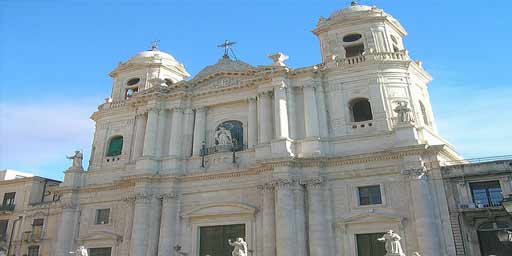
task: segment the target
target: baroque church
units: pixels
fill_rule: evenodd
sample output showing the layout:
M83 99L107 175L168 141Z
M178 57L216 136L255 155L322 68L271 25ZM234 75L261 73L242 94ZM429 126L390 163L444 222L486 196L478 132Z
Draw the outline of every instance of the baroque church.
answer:
M270 54L270 64L254 66L226 55L192 77L177 59L154 46L121 63L109 74L113 80L112 94L91 117L96 125L88 170L83 170L79 161L65 172L64 182L51 191L60 196L60 201L47 210L56 217L52 255L63 256L81 246L89 249L89 255L173 256L228 256L233 249L227 241L241 238L246 242L249 256L320 256L327 255L370 256L387 254L383 243L376 240L390 230L401 237L400 244L407 256L416 252L428 256L455 255L456 251L440 169L448 162L462 159L438 133L428 91L431 76L422 68L421 62L412 59L403 43L406 32L398 20L379 8L354 3L348 7L334 12L327 18L320 18L312 33L319 38L321 61L310 66L292 69L285 64L287 56L281 53Z

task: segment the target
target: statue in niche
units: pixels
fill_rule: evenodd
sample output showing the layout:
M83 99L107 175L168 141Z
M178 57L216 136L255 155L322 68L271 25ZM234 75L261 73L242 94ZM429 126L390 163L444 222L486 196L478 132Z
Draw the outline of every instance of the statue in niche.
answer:
M385 233L383 237L376 239L381 242L385 242L385 248L387 252L385 256L405 256L402 249L400 242L401 238L398 234L394 233L393 230L389 230L389 231Z
M216 146L217 145L231 145L232 143L232 136L230 131L224 127L222 126L220 126L215 133Z
M70 169L74 169L83 170L82 162L83 158L83 154L80 151L76 150L74 155L72 156L68 156L65 158L73 160L72 161L72 165Z
M234 242L232 242L230 238L228 241L229 245L235 248L233 250L232 252L232 256L247 256L248 251L247 247L247 243L242 239L244 238L236 238L238 239Z
M88 256L88 253L86 248L84 247L86 246L81 246L77 248L74 252L70 252L70 254L75 254L77 256Z
M394 110L397 114L397 123L402 124L410 123L412 120L411 114L411 110L408 106L408 102L406 101L397 101L397 106Z

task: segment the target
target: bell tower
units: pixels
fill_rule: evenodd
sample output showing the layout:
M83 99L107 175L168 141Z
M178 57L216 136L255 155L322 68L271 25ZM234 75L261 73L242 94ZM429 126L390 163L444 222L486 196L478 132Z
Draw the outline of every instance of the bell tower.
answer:
M402 40L406 35L406 31L396 19L382 10L376 7L361 5L354 1L351 6L335 12L327 18L321 17L318 22L316 27L312 32L319 37L323 62L327 62L335 57L338 58L349 58L359 56L371 52L397 52L405 50Z
M151 49L139 53L131 58L126 62L121 62L109 75L114 79L113 83L112 100L115 102L124 100L130 98L133 94L155 86L170 86L185 79L190 76L183 64L179 62L170 54L160 51L156 42L153 42Z

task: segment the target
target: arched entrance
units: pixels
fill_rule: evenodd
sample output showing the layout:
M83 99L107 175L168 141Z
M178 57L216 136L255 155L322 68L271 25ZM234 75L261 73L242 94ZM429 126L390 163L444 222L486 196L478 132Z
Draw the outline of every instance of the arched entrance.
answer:
M512 242L501 242L499 239L500 232L512 231L512 226L504 222L487 222L479 226L478 231L478 236L481 253L482 256L488 256L492 255L499 256L505 256L512 255Z

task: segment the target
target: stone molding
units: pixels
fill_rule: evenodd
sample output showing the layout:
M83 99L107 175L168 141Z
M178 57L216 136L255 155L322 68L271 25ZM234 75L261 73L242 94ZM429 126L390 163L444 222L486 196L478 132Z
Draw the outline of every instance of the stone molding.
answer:
M74 210L78 209L79 204L73 200L69 199L68 199L60 202L61 207L65 210Z
M308 190L310 190L321 189L325 187L327 183L327 179L325 177L319 176L318 177L314 177L306 178L301 180L300 183L301 184L305 185Z
M138 193L134 195L135 203L138 204L140 203L143 204L148 204L156 197L152 194L146 193Z
M275 187L274 184L270 183L263 183L265 184L257 185L257 189L260 191L264 191L262 192L269 191L274 191Z
M197 112L196 113L202 112L206 112L208 110L208 106L197 106L193 109Z

